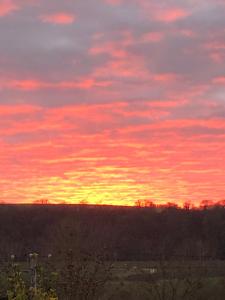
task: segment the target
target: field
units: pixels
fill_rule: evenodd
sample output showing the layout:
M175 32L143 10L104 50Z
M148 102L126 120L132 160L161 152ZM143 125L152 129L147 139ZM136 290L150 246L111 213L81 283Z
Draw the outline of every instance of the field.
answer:
M179 261L147 261L142 262L136 261L122 261L112 263L110 271L110 277L96 299L103 300L155 300L178 300L185 299L208 300L225 300L225 261ZM19 263L25 281L30 282L30 274L27 262ZM2 299L6 299L4 284L6 284L6 278L2 275L0 278L1 295ZM84 296L84 297L73 298L79 300L92 299ZM59 299L65 299L59 297Z
M108 286L106 294L102 299L120 300L125 299L135 300L142 299L171 300L184 299L221 300L225 299L225 261L214 261L200 262L196 261L188 262L180 262L176 261L170 262L161 262L119 262L114 265L113 275L113 279Z

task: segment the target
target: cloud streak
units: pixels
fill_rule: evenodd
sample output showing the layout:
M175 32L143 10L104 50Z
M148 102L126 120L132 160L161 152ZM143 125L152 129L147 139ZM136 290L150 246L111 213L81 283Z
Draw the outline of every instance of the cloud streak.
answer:
M75 22L76 18L74 15L67 13L63 12L59 12L59 13L50 14L41 16L40 19L45 23L47 23L59 25L67 25L71 24Z

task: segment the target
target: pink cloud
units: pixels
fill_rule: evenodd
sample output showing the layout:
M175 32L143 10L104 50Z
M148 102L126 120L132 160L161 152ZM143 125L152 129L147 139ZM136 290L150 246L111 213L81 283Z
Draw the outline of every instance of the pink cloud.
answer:
M122 0L104 0L107 4L114 5L120 5L122 2Z
M176 74L168 73L164 73L162 74L154 74L153 77L154 80L160 82L168 82L170 83L176 80L178 76Z
M2 0L0 3L0 17L6 16L7 15L13 12L14 11L19 9L18 5L14 2L10 0Z
M90 89L94 87L107 87L111 85L111 81L103 80L99 80L99 81L92 78L88 78L86 79L85 79L77 81L70 81L60 82L58 86L57 85L55 86L56 88L69 89Z
M145 15L152 20L153 19L162 22L168 23L172 23L185 18L191 13L189 11L181 7L175 6L176 7L170 6L168 6L164 3L157 2L145 0L139 0L141 1L137 3L139 3L141 8Z
M144 42L150 42L155 43L159 42L164 38L164 34L161 32L148 32L150 33L146 33L141 37L141 41Z
M180 8L173 8L175 9L171 9L159 10L155 12L155 19L156 19L163 22L168 22L168 23L177 21L178 20L182 19L188 16L189 14L188 12Z
M28 79L26 80L14 80L11 82L9 82L5 85L8 87L14 88L20 90L29 91L33 91L44 88L48 86L48 84L38 80Z
M89 52L90 55L98 55L107 54L113 57L118 58L123 58L127 57L128 53L126 49L126 47L128 47L134 44L135 40L131 31L122 31L119 33L120 39L119 41L110 41L100 42L98 41L96 42L90 47ZM101 35L97 34L97 40L99 35L101 39ZM96 36L94 36L94 39L96 39Z
M74 23L76 19L76 16L72 14L63 12L58 12L60 13L49 14L41 16L40 18L44 23L48 23L60 25L68 25Z
M127 52L121 47L120 47L114 43L110 42L108 42L101 45L95 46L93 46L89 51L90 55L98 55L107 54L112 56L113 57L122 58L127 56Z
M44 81L33 79L21 79L4 82L1 83L1 88L6 89L12 89L24 91L34 91L46 89L64 90L69 89L79 89L83 90L90 89L96 87L107 87L111 85L111 81L105 80L98 80L94 78L83 78L72 81L62 81L56 82Z
M215 77L217 78L213 79L213 83L218 84L225 85L225 76L221 77L223 76L219 77Z

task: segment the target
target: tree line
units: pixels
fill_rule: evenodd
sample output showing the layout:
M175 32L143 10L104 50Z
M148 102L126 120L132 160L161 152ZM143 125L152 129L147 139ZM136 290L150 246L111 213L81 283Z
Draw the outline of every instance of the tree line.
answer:
M173 257L191 259L216 259L221 260L225 259L225 208L221 206L212 206L201 209L179 208L175 206L171 206L160 208L154 207L124 207L102 206L68 205L53 206L49 205L0 205L0 261L6 261L10 255L16 255L19 260L26 260L26 254L36 252L44 256L51 253L58 257L63 252L63 248L80 248L83 252L96 253L103 250L109 260L125 260L129 261L146 260L156 260L160 258L168 259Z

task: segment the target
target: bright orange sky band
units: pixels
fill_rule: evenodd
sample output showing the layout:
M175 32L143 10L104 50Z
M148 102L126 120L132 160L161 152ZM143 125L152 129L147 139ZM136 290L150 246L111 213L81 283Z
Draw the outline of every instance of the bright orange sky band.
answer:
M197 205L203 200L219 201L225 199L225 11L225 0L161 0L157 1L143 0L98 0L56 1L0 0L0 203L32 203L41 199L48 199L50 203L76 203L132 205L138 200L149 200L158 203L174 202L178 204L188 201Z

